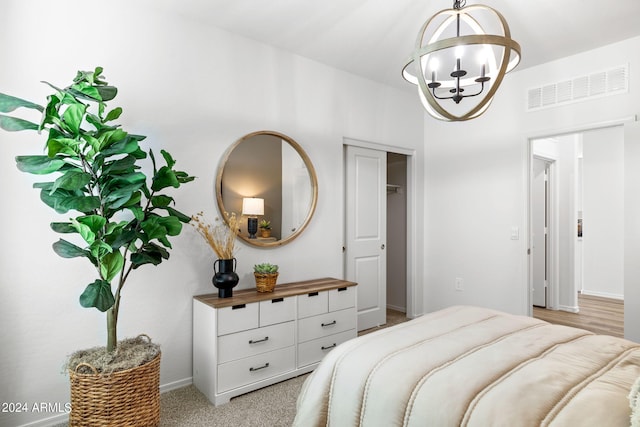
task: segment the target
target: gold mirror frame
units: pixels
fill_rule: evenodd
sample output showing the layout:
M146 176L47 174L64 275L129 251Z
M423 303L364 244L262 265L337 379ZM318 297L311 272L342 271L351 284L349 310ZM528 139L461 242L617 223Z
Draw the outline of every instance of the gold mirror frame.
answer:
M297 238L308 225L315 211L317 202L318 192L317 178L315 170L311 161L307 154L297 142L288 136L275 131L268 131L264 130L251 133L244 136L239 139L226 151L224 156L221 160L218 170L216 180L216 196L218 207L223 218L227 221L224 212L231 212L225 208L222 196L222 191L223 177L228 160L236 148L242 143L255 136L264 135L277 137L286 142L294 149L303 161L308 172L311 186L311 201L308 213L300 226L291 234L283 239L272 241L262 241L258 239L251 239L241 233L237 236L242 240L249 245L257 247L278 247L286 244ZM252 197L256 195L251 194L246 197ZM239 217L241 212L235 212Z

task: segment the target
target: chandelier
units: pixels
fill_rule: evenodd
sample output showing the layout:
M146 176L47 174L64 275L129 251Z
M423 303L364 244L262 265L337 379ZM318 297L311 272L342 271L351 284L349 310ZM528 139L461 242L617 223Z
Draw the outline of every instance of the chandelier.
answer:
M453 8L442 10L425 22L418 34L414 51L403 67L402 74L407 81L418 86L419 97L426 111L435 118L446 121L462 121L476 118L487 110L505 74L517 66L520 60L520 45L512 39L507 22L500 13L485 5L473 5L466 7L466 0L454 0Z

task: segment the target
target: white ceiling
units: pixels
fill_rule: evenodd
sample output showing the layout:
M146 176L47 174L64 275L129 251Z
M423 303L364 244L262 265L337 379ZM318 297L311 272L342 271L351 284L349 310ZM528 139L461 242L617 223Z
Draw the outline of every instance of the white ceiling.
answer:
M452 8L453 0L180 0L163 0L150 3L155 7L265 43L367 78L401 88L413 87L401 78L401 69L414 47L417 34L423 23L439 10ZM522 46L522 59L517 69L529 67L635 36L640 35L640 0L477 0L467 0L467 5L485 4L499 11L508 21L513 39Z

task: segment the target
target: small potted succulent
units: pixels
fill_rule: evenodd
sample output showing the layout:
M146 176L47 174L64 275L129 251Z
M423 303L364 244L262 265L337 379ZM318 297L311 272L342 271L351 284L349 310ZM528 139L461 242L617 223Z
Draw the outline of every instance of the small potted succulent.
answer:
M259 226L261 234L261 237L266 238L270 237L271 235L271 224L269 220L264 219L260 221Z
M270 263L262 263L260 264L254 265L254 274L256 282L256 287L258 292L272 292L275 287L278 275L278 266Z

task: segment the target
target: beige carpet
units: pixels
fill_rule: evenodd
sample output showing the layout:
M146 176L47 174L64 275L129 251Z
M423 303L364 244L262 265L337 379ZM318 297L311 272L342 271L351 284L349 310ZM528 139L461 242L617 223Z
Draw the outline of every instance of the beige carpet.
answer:
M216 407L211 404L204 395L192 385L161 394L161 418L160 427L226 427L230 426L239 427L269 427L290 426L295 418L297 397L307 374L298 377L233 398L229 403ZM387 310L387 324L360 332L359 336L368 333L406 321L405 314L392 310ZM67 425L61 424L54 427L62 427Z
M193 385L161 394L161 427L192 427L209 426L213 427L244 426L274 426L291 426L295 415L296 400L303 382L307 378L307 374L249 393L234 398L228 403L215 408Z

